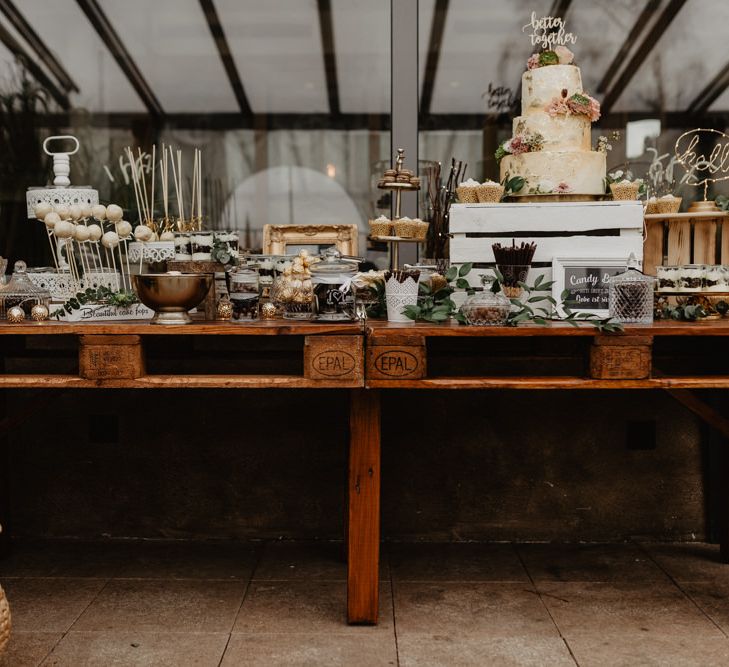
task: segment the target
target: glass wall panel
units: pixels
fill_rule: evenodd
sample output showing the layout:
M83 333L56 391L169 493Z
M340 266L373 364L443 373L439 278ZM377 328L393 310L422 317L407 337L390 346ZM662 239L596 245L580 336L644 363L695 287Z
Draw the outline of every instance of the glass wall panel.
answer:
M118 202L136 219L136 207L124 157L125 146L146 152L163 143L182 149L187 168L184 185L188 199L194 147L203 149L203 202L207 229L239 229L243 246L260 251L264 224L357 224L360 230L359 251L383 266L388 261L384 248L367 248L367 219L376 214L378 199L372 187L375 164L390 157L390 0L158 0L88 0L14 0L15 16L0 11L0 52L0 90L2 94L0 190L0 254L14 260L21 257L33 265L51 263L41 224L25 220L25 188L47 184L51 164L40 148L43 138L51 134L76 134L82 146L72 161L71 182L98 188L102 202Z

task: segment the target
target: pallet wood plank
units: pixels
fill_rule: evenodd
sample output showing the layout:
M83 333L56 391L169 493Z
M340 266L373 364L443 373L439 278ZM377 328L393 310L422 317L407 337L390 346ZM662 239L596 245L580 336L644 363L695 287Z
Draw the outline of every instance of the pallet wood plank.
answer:
M681 220L670 220L668 223L668 240L667 259L668 265L674 265L687 264L691 263L691 222L688 218Z
M716 264L716 241L717 221L711 220L694 220L694 238L692 264Z
M379 341L367 347L367 377L373 379L421 379L427 375L427 359L425 341L424 337L400 336L394 336L385 342Z
M723 220L721 223L721 237L720 256L719 260L721 264L729 264L729 220Z
M364 386L364 356L363 337L358 335L348 336L309 336L305 337L304 354L304 375L309 380L360 386Z
M537 246L533 260L535 262L552 262L554 257L571 255L586 257L628 257L632 252L640 260L643 255L643 238L641 233L616 236L576 236L542 237L536 236L527 238L519 237L518 242L535 242ZM492 244L512 245L512 237L469 237L457 235L450 240L451 261L460 263L467 262L491 263L495 261Z
M144 357L142 348L141 337L137 335L121 335L117 336L109 335L81 335L79 339L79 376L85 379L96 380L127 380L136 378L144 375Z
M641 230L643 225L643 209L640 201L630 202L605 201L601 202L558 202L539 204L507 203L485 204L452 204L450 211L450 233L476 232L483 233L506 233L546 231L553 232L584 232L609 229L628 229Z
M644 242L643 255L643 271L648 274L652 275L656 275L656 267L663 265L663 253L664 243L665 225L663 221L655 221L646 225L646 237Z
M347 619L350 624L376 624L378 619L379 595L380 488L380 396L378 391L359 389L351 392L348 500L349 509L348 529Z
M593 342L590 352L590 376L594 379L608 379L612 380L635 379L642 379L650 377L652 364L652 339L648 337L623 337L611 340L607 337L597 337Z

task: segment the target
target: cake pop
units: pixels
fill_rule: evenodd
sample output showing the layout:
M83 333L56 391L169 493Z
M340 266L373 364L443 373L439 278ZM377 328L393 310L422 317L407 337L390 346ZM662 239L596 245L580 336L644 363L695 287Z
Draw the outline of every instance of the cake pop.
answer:
M50 211L44 216L43 221L47 228L50 230L54 229L57 224L61 222L61 217L54 211Z
M115 223L121 221L123 217L123 209L119 206L115 204L109 204L106 208L106 217L110 222Z
M68 205L63 204L56 204L54 207L55 212L60 216L62 220L66 220L70 217L70 213Z
M92 216L98 220L102 221L106 219L107 211L106 207L102 205L98 204L93 206L91 210L92 212Z
M123 239L129 238L132 232L132 225L128 221L124 220L120 220L116 225L116 231L120 238Z
M53 211L53 207L49 203L45 202L39 202L34 208L34 212L38 220L43 221L45 220L46 215Z
M74 204L69 207L69 215L72 220L79 220L81 217L81 208L78 204Z

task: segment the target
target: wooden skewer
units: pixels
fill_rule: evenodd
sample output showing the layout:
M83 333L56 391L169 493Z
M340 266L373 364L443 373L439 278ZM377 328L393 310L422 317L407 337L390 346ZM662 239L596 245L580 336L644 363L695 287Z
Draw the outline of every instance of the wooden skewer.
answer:
M152 167L151 190L151 219L154 220L154 209L155 201L154 203L155 187L155 178L156 156L156 145L153 145L152 158Z

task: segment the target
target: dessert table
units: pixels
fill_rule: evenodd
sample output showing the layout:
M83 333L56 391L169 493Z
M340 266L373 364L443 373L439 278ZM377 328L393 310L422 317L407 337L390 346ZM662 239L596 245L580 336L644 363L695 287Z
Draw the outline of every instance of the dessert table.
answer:
M729 389L729 359L725 353L729 324L726 320L697 323L666 321L644 326L626 326L623 334L602 334L590 326L469 327L451 324L392 323L372 320L363 324L274 321L246 323L200 322L185 326L157 326L144 322L97 324L44 322L0 326L0 389L156 389L165 388L294 389L341 388L350 392L350 422L347 525L348 579L347 619L351 623L377 623L379 573L381 400L392 389L625 390L653 389L665 391L728 439L729 421L692 390ZM721 558L729 562L729 486L725 485L722 501ZM0 477L0 524L11 518L8 505L8 465ZM7 430L34 412L31 404L20 413L0 419L0 453ZM729 475L729 459L726 455L722 475ZM202 340L199 350L190 346Z

